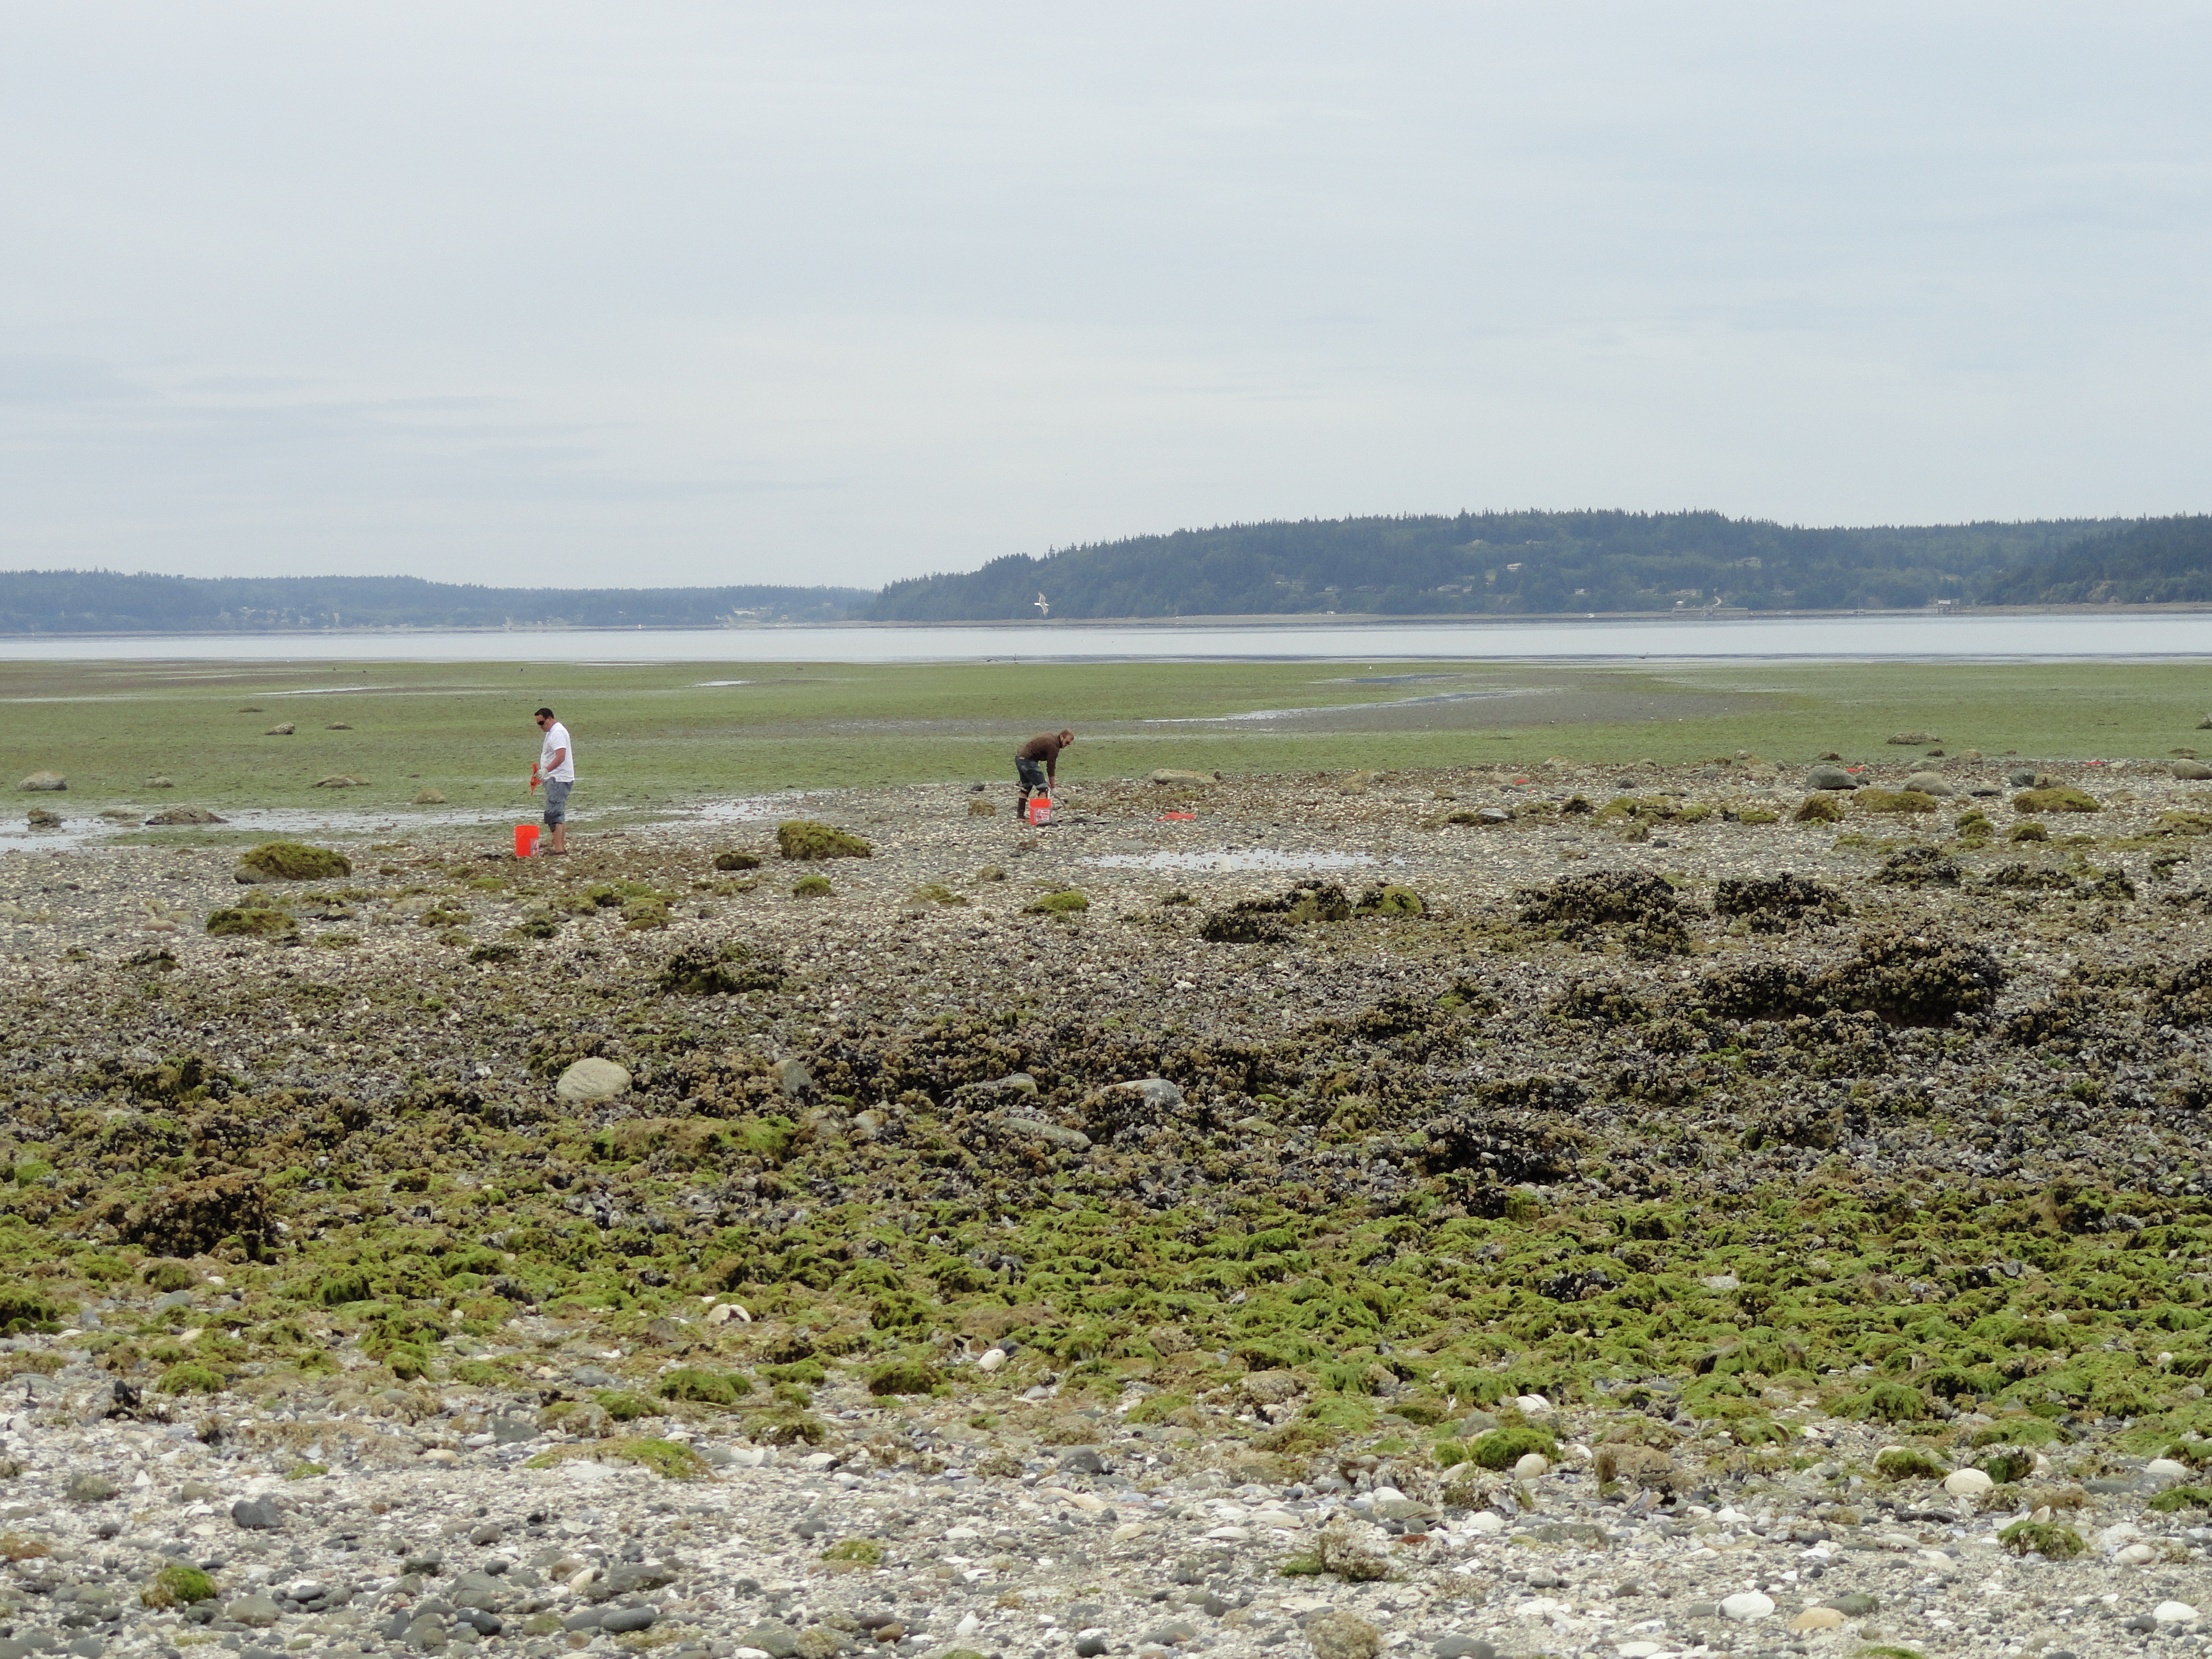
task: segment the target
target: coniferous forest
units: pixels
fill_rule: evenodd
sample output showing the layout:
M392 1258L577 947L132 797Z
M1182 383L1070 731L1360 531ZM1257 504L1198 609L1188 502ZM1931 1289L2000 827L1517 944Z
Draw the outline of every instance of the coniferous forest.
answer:
M1057 617L1263 615L1323 612L1517 615L1656 611L1724 606L1758 610L1888 609L1986 602L2005 582L2006 604L2048 603L2029 572L2062 568L2061 584L2083 586L2072 572L2114 538L2207 520L1990 522L1945 526L1806 529L1705 512L1647 514L1608 511L1437 515L1236 525L999 558L969 574L933 575L888 585L868 614L880 620L939 621L1035 617L1041 592ZM2182 559L2203 582L2212 560L2200 528L2192 556L2178 532L2157 543L2160 556Z

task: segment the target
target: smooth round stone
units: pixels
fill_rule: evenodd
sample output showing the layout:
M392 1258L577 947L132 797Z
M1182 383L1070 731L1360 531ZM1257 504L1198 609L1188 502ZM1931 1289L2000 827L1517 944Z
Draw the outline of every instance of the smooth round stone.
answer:
M2190 1473L2186 1466L2176 1460L2163 1457L2151 1460L2146 1466L2144 1473L2151 1478L2165 1481L2177 1480L2185 1478Z
M1522 1456L1515 1464L1513 1473L1517 1480L1532 1480L1540 1478L1550 1473L1551 1465L1548 1460L1540 1454L1531 1452Z
M996 1347L988 1349L978 1358L977 1364L980 1369L987 1372L995 1370L1006 1363L1007 1356L1004 1351Z
M1840 1628L1844 1622L1844 1615L1839 1609L1830 1607L1816 1607L1805 1609L1790 1620L1788 1629L1796 1632Z
M1723 1616L1731 1620L1747 1621L1770 1617L1777 1608L1771 1598L1759 1591L1745 1591L1726 1597L1720 1602L1720 1611Z
M633 1080L626 1069L612 1061L595 1057L576 1060L562 1073L556 1085L556 1094L562 1101L588 1103L614 1098L628 1092Z
M2193 1622L2199 1618L2199 1610L2191 1605L2177 1601L2168 1601L2160 1604L2153 1609L2152 1617L2155 1622L2160 1624L2176 1624Z
M1551 1415L1554 1408L1547 1398L1540 1395L1529 1394L1516 1397L1515 1404L1526 1418L1540 1418Z
M2133 1566L2148 1565L2156 1558L2156 1552L2149 1544L2137 1543L2126 1546L2116 1552L2112 1559L2118 1565Z
M1486 1535L1494 1535L1504 1531L1505 1523L1503 1518L1492 1510L1485 1510L1478 1511L1469 1517L1467 1525L1469 1531Z
M1944 1478L1942 1485L1945 1492L1955 1497L1975 1498L1984 1496L1995 1489L1996 1481L1990 1474L1978 1468L1965 1468L1954 1471Z
M1950 797L1956 793L1954 787L1940 773L1919 772L1909 775L1904 785L1904 789L1936 798Z

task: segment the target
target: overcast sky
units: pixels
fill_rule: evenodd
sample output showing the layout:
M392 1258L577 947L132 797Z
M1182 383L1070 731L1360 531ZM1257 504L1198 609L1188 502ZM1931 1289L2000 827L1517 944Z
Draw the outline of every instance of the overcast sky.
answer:
M1054 546L1228 520L1518 507L1698 507L1820 525L2205 511L2212 357L2212 7L2185 5L1261 4L597 3L0 3L0 567L142 568L188 574L380 573L561 586L884 580Z

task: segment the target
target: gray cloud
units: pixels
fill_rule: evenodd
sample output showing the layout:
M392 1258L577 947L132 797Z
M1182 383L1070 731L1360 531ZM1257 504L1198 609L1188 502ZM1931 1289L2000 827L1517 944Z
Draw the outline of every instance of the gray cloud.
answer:
M1064 17L1009 5L532 7L293 9L215 0L195 9L24 13L0 69L0 147L37 163L0 173L0 501L12 561L216 571L322 568L576 582L881 579L1073 541L1233 518L1523 505L1705 506L1819 523L2198 508L2209 335L2197 277L2212 251L2212 124L2193 78L2212 28L2201 8L1869 7L1138 5Z

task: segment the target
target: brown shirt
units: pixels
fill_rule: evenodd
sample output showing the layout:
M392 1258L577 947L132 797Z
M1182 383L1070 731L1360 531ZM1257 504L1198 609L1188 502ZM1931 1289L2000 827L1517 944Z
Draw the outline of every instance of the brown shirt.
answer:
M1036 735L1018 750L1015 757L1018 760L1041 762L1046 766L1048 778L1056 776L1056 758L1064 748L1057 733L1048 732Z

